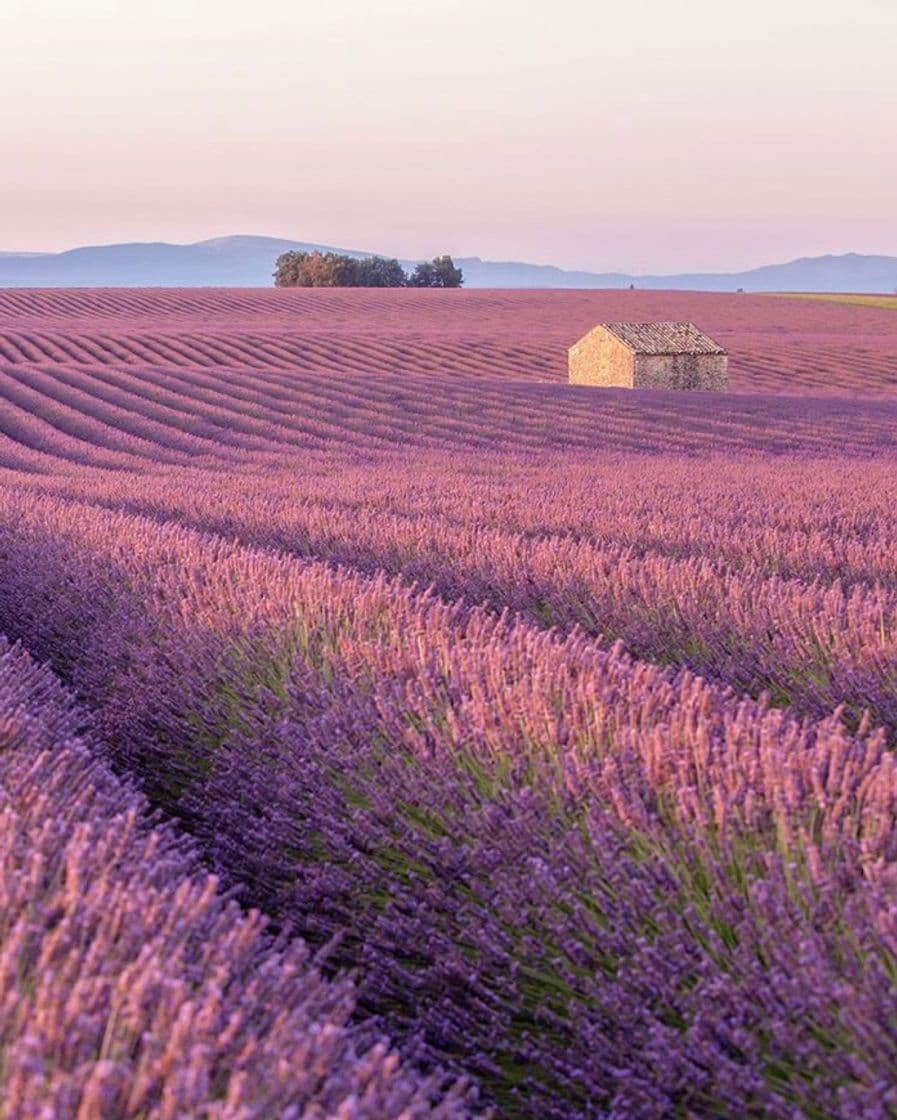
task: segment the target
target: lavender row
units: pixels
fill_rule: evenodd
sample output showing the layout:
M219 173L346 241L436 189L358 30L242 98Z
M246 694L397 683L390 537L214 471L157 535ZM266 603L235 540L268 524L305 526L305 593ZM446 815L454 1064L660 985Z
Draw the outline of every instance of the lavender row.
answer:
M143 798L112 775L80 737L83 721L51 674L0 638L0 999L0 1112L9 1120L41 1117L164 1120L198 1117L237 1120L320 1117L460 1117L469 1114L461 1099L434 1078L425 1083L406 1072L373 1032L347 1026L356 1000L351 984L322 979L305 945L272 942L257 912L246 915L220 894L216 880L201 871L191 850L171 828L151 821Z
M63 477L4 475L5 482L177 518L214 531L232 531L260 543L293 543L306 550L318 542L304 538L306 518L319 538L326 518L333 517L332 537L346 539L348 516L357 519L356 539L369 538L373 551L377 537L409 537L410 526L442 525L447 532L482 529L519 538L608 546L675 560L705 558L732 572L849 586L897 583L897 564L893 552L897 487L891 462L872 463L843 457L808 462L799 458L716 457L698 462L679 456L574 454L540 456L482 453L463 456L408 451L404 454L357 457L310 451L293 468L220 472L182 468L172 472L159 465L151 476L81 470Z
M436 588L440 593L519 613L539 624L620 641L636 656L692 669L724 684L821 717L841 705L855 724L867 709L875 721L897 730L897 569L890 543L897 531L892 513L893 481L885 470L870 473L864 492L847 467L793 464L793 495L760 526L773 480L755 465L738 465L750 482L737 484L737 468L697 476L692 467L645 467L638 459L626 462L627 472L647 471L647 480L594 498L594 472L542 468L538 487L545 497L526 502L533 481L522 471L514 482L513 461L484 459L467 463L473 483L445 460L432 461L442 474L388 464L352 474L333 470L324 477L192 474L187 486L183 476L87 478L63 484L64 491L259 544L348 565L368 573L382 570ZM555 531L537 532L536 525L553 520ZM604 474L611 478L615 464L604 462Z
M527 449L536 454L605 450L693 454L792 453L804 456L830 455L833 447L863 458L894 454L897 416L894 402L815 397L811 400L719 394L712 401L656 389L634 396L614 389L598 395L586 387L493 378L499 353L481 339L490 352L483 364L477 343L451 344L432 365L434 341L397 352L393 341L375 342L370 338L323 344L330 353L326 368L295 369L295 346L282 338L222 337L197 367L189 355L194 343L168 335L149 363L140 337L118 336L110 352L98 337L89 347L101 351L86 366L70 352L74 341L80 351L89 339L0 338L0 395L4 415L0 430L0 466L63 470L84 464L150 469L159 463L290 465L312 448L336 454L358 448ZM546 352L506 354L509 369L534 369ZM266 353L282 368L247 369L251 351ZM354 350L353 368L341 368L338 350ZM4 349L29 360L9 364L2 359Z
M91 703L118 760L139 772L154 797L185 817L224 876L316 943L340 935L340 962L361 966L363 1009L378 1014L411 1056L474 1074L508 1116L896 1116L897 1035L891 1014L895 992L897 769L880 733L848 734L836 720L813 724L598 647L579 634L568 638L423 596L384 579L369 580L142 519L49 499L12 496L4 504L5 541L0 569L0 620L52 660Z

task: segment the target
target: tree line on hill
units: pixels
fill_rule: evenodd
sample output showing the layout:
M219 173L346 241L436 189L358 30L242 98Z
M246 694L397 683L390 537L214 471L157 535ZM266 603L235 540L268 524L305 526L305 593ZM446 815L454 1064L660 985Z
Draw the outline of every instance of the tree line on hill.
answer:
M274 275L275 287L364 287L387 288L459 288L463 283L463 271L455 266L450 255L437 256L431 261L418 263L409 274L397 260L373 256L362 258L331 252L288 251L277 258Z

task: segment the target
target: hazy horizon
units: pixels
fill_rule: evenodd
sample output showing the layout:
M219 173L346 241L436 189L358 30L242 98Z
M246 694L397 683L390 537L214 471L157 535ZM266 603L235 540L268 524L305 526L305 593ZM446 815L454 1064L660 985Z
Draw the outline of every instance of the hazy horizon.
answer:
M897 107L897 86L891 76L897 9L889 0L859 0L853 5L757 0L748 11L731 12L704 0L672 6L662 0L632 0L624 8L567 0L523 8L506 0L459 0L449 7L383 0L374 12L359 0L331 0L297 10L285 0L259 0L250 8L233 0L158 0L152 5L112 0L7 0L0 11L1 87L11 112L3 122L6 162L0 197L0 251L59 251L81 245L137 241L193 242L244 230L415 258L442 252L600 272L734 271L801 257L849 252L897 254L897 145L883 143L881 124Z
M30 251L24 250L7 251L0 247L0 258L8 256L49 256L78 250L115 248L125 245L164 245L185 248L217 241L230 241L241 238L252 239L270 237L278 241L312 245L317 244L324 246L324 242L313 242L306 238L277 235L235 233L231 234L219 234L190 241L171 241L164 238L147 239L139 238L125 242L104 242L67 246L57 250ZM683 270L679 273L668 272L669 275L729 273L738 274L755 268L773 267L821 257L839 257L855 255L848 250L841 254L819 254L812 257L804 255L786 260L770 260L742 269L729 268L724 265L713 269L699 269ZM580 271L594 274L616 272L612 269L565 269L551 261L524 260L520 257L486 258L476 254L456 254L456 260L479 259L484 264L500 265L505 264L539 267L556 267L564 271ZM387 247L332 244L328 247L336 250L369 253L373 255L390 257L394 255ZM621 270L621 275L664 276L663 272L643 270L638 273L627 273ZM869 253L862 256L897 256L897 254L879 254ZM418 259L402 257L402 261Z

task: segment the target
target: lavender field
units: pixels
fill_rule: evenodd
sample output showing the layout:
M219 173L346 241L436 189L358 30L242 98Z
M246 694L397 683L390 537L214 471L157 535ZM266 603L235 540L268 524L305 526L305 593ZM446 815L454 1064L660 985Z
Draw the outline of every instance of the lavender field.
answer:
M756 297L634 292L509 293L0 292L0 893L0 1118L399 1118L758 1117L805 1120L897 1117L897 317L889 308ZM664 317L706 322L732 348L733 393L595 390L563 384L563 348L600 319Z

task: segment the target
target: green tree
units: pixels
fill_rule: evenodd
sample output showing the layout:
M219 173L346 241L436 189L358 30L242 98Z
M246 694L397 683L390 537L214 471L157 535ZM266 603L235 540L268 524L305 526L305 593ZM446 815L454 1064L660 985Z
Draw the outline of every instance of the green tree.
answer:
M366 287L393 288L404 287L408 281L405 272L397 259L387 259L375 256L371 256L357 262L356 277L356 285Z
M422 262L417 265L408 281L409 287L426 288L457 288L463 285L463 271L455 266L451 257L447 255L434 258L431 262Z
M300 274L300 286L323 287L343 287L354 286L357 272L357 262L351 257L330 252L324 253L315 251L309 254Z
M277 258L274 275L275 286L326 287L339 287L352 286L357 282L358 262L350 256L333 253L290 251Z
M277 287L372 287L389 288L404 287L449 288L460 287L463 282L463 271L455 267L451 257L446 255L418 264L409 278L397 260L374 256L358 259L348 255L316 251L289 251L279 256L275 264L274 281Z
M308 253L297 251L288 251L278 257L275 265L274 278L275 286L281 287L298 286L300 273L305 261L308 257Z
M455 266L452 257L447 255L434 258L432 263L435 275L435 282L433 286L445 288L457 288L463 286L463 270Z
M408 286L416 288L430 288L434 286L435 272L434 265L430 262L420 262L415 268L408 281Z

